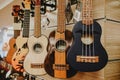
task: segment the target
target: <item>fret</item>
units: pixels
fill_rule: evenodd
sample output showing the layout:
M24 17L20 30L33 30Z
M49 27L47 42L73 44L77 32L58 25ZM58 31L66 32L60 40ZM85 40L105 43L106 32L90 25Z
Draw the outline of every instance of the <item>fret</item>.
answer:
M23 37L29 37L29 29L30 23L29 25L30 21L30 10L25 10L24 18L23 29Z

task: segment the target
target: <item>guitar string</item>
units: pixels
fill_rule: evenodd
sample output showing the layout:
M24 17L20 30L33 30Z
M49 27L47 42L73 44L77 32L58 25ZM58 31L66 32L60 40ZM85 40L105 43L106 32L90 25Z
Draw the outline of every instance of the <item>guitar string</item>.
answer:
M88 2L89 6L88 6L89 8L88 12L89 10L89 20L88 18L89 24L89 41L91 37L91 36L90 32L91 34L90 26L91 28L91 19L90 21L91 17L91 13L90 12L91 8L90 3L91 5L90 1L88 1L89 3ZM89 43L89 56L91 56L91 45Z
M93 20L92 27L92 36L94 40L94 22ZM95 49L94 51L95 45L94 47L95 43L93 40L93 48L92 46L93 50L93 56L95 56ZM93 17L93 1L91 0L92 8L92 19Z
M86 34L85 39L85 45L86 55L84 56L87 56L87 48L86 39L88 35L87 34L87 7L85 2L85 23L86 27L85 25L86 29L86 33L84 34ZM86 3L86 0L85 1Z
M85 36L85 32L84 34L85 30L85 28L84 30L85 26L83 22L83 24L82 28L83 26L82 31L82 38L86 37ZM84 43L82 41L82 56L84 56ZM82 13L82 20L84 21L84 11ZM84 10L84 7L82 4L83 9L81 10Z

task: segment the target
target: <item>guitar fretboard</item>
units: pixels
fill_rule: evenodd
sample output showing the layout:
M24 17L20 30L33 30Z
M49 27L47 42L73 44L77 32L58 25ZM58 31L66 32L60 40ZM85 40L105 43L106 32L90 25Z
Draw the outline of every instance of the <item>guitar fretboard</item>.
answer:
M41 33L41 22L40 9L40 4L36 4L35 7L35 18L34 22L35 20L34 24L35 22L34 29L34 36L36 37L40 37Z
M66 0L58 0L59 5L58 6L58 22L57 20L58 24L57 31L61 33L63 33L65 30L66 19L65 18L65 10L66 4Z
M23 37L29 37L29 27L30 23L29 25L30 21L30 10L25 10L24 18L23 29Z
M83 5L82 8L82 23L88 25L92 24L93 22L93 10L92 5L93 3L92 2L94 1L90 0L82 0Z

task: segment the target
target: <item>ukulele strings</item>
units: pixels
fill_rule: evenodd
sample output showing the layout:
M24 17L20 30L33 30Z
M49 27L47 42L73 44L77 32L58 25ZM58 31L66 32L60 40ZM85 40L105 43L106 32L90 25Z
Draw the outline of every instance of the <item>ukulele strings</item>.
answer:
M91 30L90 29L91 25L91 21L90 18L91 20L91 15L90 10L91 10L91 5L87 6L90 8L88 11L89 11L89 18L88 16L89 20L88 18L89 24L89 39L91 39ZM89 45L89 56L93 56L91 54L91 45ZM90 0L89 3L87 4L90 4Z
M92 27L92 37L94 41L94 22L93 20ZM94 44L95 44L93 40L92 50L93 54L93 56L95 56L95 52L94 47L95 49ZM93 18L93 4L92 0L91 1L91 8L92 12L91 10L92 20Z
M85 25L86 29L85 32L86 30L85 37L85 43L86 41L87 36L88 38L87 31L87 5L85 3ZM87 42L85 45L85 56L87 56ZM85 0L85 2L86 2L86 1Z

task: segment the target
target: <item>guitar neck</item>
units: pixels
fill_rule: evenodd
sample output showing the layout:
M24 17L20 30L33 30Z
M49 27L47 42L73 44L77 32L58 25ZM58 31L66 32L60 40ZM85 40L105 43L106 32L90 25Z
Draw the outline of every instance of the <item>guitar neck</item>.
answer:
M34 29L34 36L36 37L40 37L41 35L41 18L40 14L41 16L40 11L40 4L36 5L35 6L35 18L34 22L35 20L34 24L35 22Z
M58 17L57 15L58 19L57 21L58 23L57 31L61 33L63 33L65 30L66 19L65 18L65 10L66 4L66 0L58 0L59 5L58 6Z
M93 0L82 0L83 5L82 12L82 23L86 25L94 24L93 23L93 10L92 6L93 4Z
M30 23L29 25L30 21L30 10L25 10L24 18L23 29L23 37L29 37L29 29Z
M20 34L20 29L14 29L14 38L16 39ZM14 17L14 24L18 24L19 24L18 21L18 17ZM13 25L15 26L13 27L22 27L18 25L18 26Z

